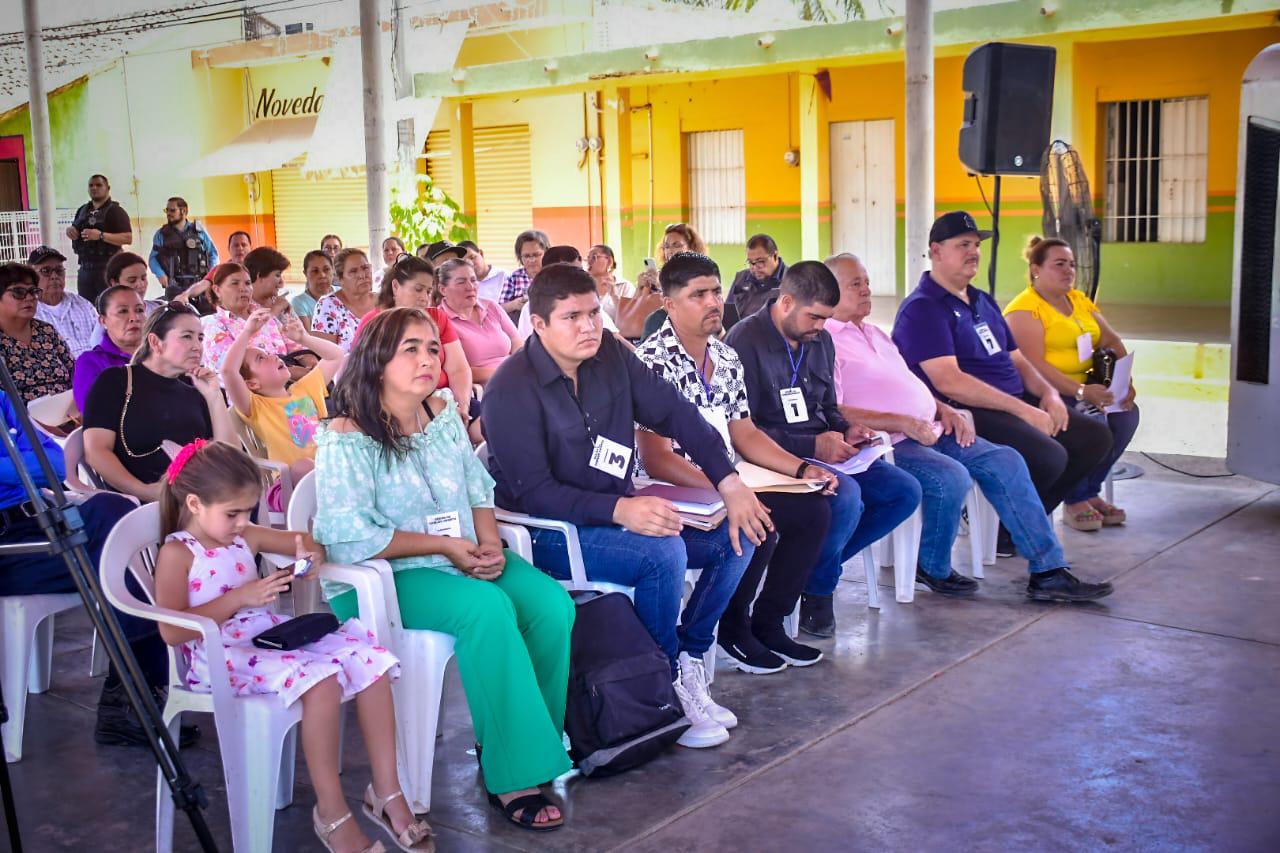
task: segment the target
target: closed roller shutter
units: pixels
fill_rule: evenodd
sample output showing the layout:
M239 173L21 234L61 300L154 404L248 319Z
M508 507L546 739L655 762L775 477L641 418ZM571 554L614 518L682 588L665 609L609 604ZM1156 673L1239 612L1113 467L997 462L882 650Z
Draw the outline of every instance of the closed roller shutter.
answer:
M519 233L532 227L532 193L529 130L527 125L478 128L474 129L476 184L476 239L491 263L511 271L518 266L514 257L514 240ZM448 192L454 194L455 169L448 130L430 133L428 140L428 174Z
M303 282L305 278L302 262L307 252L318 248L324 235L331 233L341 236L344 246L367 248L368 232L366 182L363 173L350 177L318 176L305 178L298 167L272 170L277 249L290 259L292 265L285 273L286 281Z

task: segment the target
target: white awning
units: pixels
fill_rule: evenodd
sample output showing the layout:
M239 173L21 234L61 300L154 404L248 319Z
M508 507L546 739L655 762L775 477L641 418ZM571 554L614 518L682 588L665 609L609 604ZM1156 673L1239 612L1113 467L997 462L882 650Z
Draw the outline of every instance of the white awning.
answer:
M202 158L191 167L190 173L197 178L250 173L280 168L305 153L312 141L317 123L317 116L304 116L261 121L253 124L229 143Z
M359 37L350 37L337 42L332 53L329 78L322 106L303 168L304 172L362 166L366 164L364 137L361 62ZM404 55L407 59L409 84L415 74L450 70L456 60L469 26L468 20L445 23L437 27L409 28L405 34ZM395 98L393 75L388 67L383 76L383 95L388 121L393 122L412 117L414 125L414 152L421 152L440 106L440 98ZM388 161L395 161L397 140L395 126L389 126L385 135ZM383 56L389 59L393 54L390 34L383 34Z

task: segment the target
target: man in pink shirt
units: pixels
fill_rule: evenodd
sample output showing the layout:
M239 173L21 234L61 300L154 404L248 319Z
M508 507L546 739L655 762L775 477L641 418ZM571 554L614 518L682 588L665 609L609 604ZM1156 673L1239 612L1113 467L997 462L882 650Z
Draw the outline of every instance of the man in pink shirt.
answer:
M838 407L848 420L893 434L895 465L918 479L922 489L923 528L915 579L939 594L967 597L977 591L977 582L954 571L950 562L964 500L975 479L1010 532L1020 554L1027 557L1031 574L1026 595L1037 600L1084 600L1065 590L1075 588L1061 547L1019 452L975 436L971 422L954 408L934 398L925 384L910 370L889 335L865 320L871 311L870 284L865 266L854 255L840 254L825 260L840 285L840 302L825 326L835 345L835 379ZM1080 588L1096 588L1094 599L1110 593L1110 584L1078 584Z

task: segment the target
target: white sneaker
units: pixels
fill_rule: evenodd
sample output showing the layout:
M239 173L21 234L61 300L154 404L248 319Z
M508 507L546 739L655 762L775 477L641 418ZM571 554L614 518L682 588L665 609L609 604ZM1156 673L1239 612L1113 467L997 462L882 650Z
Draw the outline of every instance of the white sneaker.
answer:
M710 717L692 697L681 681L677 680L672 684L680 701L686 718L692 724L678 739L678 744L690 748L704 748L717 746L727 741L730 736L726 729Z
M702 656L694 657L682 651L677 659L680 672L680 680L692 698L708 716L727 730L735 727L738 723L736 716L729 710L717 704L710 696L706 674Z

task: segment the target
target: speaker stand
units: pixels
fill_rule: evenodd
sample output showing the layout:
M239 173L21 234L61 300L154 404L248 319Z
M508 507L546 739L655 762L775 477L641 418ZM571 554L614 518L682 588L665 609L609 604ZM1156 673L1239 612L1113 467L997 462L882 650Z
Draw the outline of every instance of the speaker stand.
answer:
M1001 186L1001 174L994 174L994 181L992 215L992 238L991 253L989 265L989 294L994 297L996 285L996 276L1000 235L999 225Z

